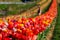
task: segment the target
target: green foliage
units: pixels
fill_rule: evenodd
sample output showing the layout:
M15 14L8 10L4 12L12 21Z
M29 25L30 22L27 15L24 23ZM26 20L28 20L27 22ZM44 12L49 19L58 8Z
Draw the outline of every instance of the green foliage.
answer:
M7 6L9 5L4 4L0 4L0 10L4 10L9 7Z
M7 12L6 15L12 15L12 14L16 14L20 12L20 13L24 11L29 10L31 8L35 6L36 6L36 3L27 3L27 4L0 4L0 9L2 12L3 10L7 10ZM9 8L11 8L9 9ZM10 9L12 9L10 10Z
M60 40L60 6L58 6L58 13L56 22L57 22L55 27L53 35L54 35L52 39L53 40Z

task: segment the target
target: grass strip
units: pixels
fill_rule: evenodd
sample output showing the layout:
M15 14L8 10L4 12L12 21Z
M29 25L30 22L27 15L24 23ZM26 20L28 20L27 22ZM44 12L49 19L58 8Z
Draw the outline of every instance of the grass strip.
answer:
M58 4L58 13L57 17L56 24L54 31L52 40L60 40L60 6Z

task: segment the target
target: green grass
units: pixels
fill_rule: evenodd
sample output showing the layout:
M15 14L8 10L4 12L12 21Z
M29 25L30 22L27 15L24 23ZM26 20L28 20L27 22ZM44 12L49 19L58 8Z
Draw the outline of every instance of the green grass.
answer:
M12 4L11 7L13 11L9 11L12 12L18 12L16 13L20 12L20 13L27 10L36 5L36 3L32 3L34 4L28 4L24 5L22 4L20 5ZM8 13L9 13L9 12L8 11Z
M8 8L8 5L4 4L0 4L0 10L4 10L4 9Z
M54 31L52 40L60 40L60 6L58 6L58 12L56 24Z
M46 0L46 1L39 6L45 5L43 4L45 3L50 0Z
M6 4L0 4L0 10L7 10L6 16L7 15L9 15L12 14L10 15L15 14L19 12L20 12L20 13L29 9L37 5L35 4L37 3L30 3L32 4L29 3L24 5L22 4L8 4L10 5ZM11 10L8 9L11 8Z
M2 2L8 2L6 1L11 2L20 2L22 0L2 0Z

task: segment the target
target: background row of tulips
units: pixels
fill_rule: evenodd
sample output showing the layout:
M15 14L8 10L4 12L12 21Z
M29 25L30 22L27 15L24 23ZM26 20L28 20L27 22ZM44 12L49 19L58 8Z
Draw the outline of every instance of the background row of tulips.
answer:
M50 23L50 26L47 27L47 29L45 31L44 30L42 34L38 34L38 40L48 40L46 39L47 33L49 33L49 31L51 30L52 27L55 25L56 22L56 16L57 16L57 3L56 3L56 0L55 0L55 3L52 3L52 5L50 7L48 11L48 12L46 12L46 14L49 14L49 13L52 14L51 17L52 17L52 15L54 15L54 18L52 19L52 22ZM54 0L51 1L54 1ZM55 8L54 5L55 5ZM53 5L53 7L52 6ZM55 12L56 12L56 13ZM44 15L45 15L45 14ZM55 14L55 15L54 15Z
M13 19L9 18L6 19L2 18L4 19L0 19L0 40L37 40L35 39L40 40L42 39L36 39L39 37L37 36L39 33L39 36L42 32L43 34L46 29L47 31L50 26L55 17L56 17L57 13L57 5L56 0L53 0L53 1L48 11L44 14L40 16L38 16L34 18L26 18L22 17L24 18Z

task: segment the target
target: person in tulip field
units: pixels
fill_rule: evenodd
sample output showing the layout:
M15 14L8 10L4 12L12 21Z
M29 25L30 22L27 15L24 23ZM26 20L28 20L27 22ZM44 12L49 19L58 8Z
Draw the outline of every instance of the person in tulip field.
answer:
M39 7L38 5L38 13L37 11L38 15L41 15L40 5Z

